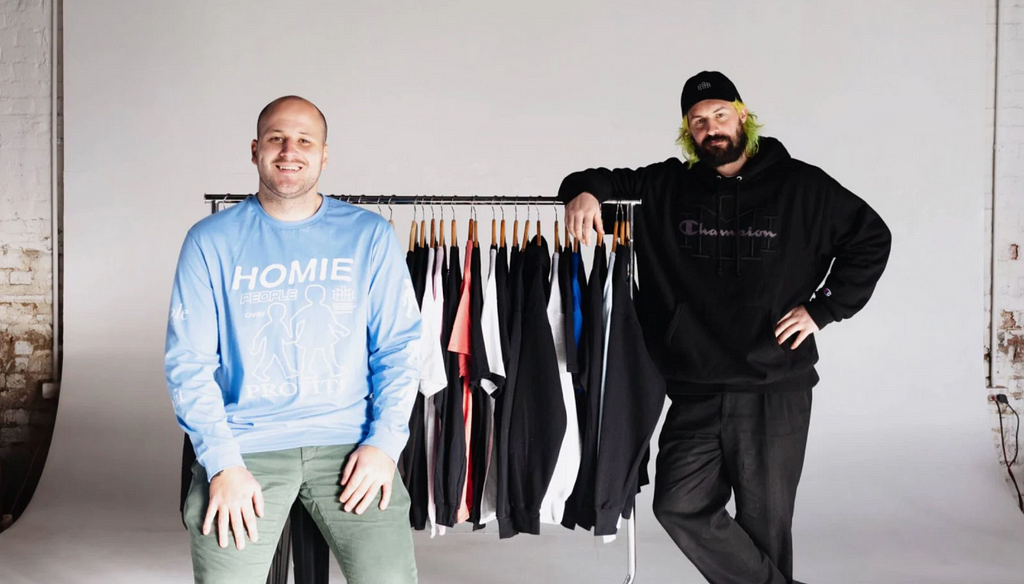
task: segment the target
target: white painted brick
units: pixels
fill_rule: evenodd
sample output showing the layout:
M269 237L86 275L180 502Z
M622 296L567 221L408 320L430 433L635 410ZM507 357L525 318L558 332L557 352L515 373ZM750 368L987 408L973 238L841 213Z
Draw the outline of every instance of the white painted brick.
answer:
M30 422L30 414L28 410L22 409L17 409L4 412L0 419L5 425L16 426L27 426Z
M7 388L11 390L22 389L26 389L26 380L24 375L16 373L14 374L7 374Z
M34 348L32 344L24 341L16 341L15 346L15 355L30 355L34 352Z
M46 114L49 108L47 104L42 103L38 98L16 98L3 96L5 97L0 97L0 116L16 114L17 115L41 115Z
M28 285L32 283L32 274L29 272L19 272L11 272L10 277L11 285Z
M0 269L11 269L22 268L25 263L25 259L21 251L16 249L12 250L9 249L0 251ZM0 233L4 233L5 235L9 232L3 228L3 224L0 222Z
M0 303L6 302L15 303L49 303L50 301L49 296L37 295L26 295L4 294L0 290Z
M27 372L36 374L49 372L52 359L52 351L46 350L48 351L38 351L29 358L29 362L26 368Z
M995 244L994 291L991 301L998 314L1013 313L1017 327L1001 326L996 338L1007 339L1021 335L1021 328L1024 324L1024 249L1020 252L1018 261L1010 260L1008 251L1011 243L1024 247L1024 199L1019 195L1024 189L1024 24L1024 1L1001 2L999 38L999 59L1000 75L998 81L997 143L995 152L996 172L996 205L994 210L997 235ZM997 382L1006 384L1010 389L1019 393L1024 387L1024 367L1014 362L1015 346L1001 346L992 351ZM993 424L995 443L997 447L996 460L1002 460L998 426ZM1024 406L1019 395L1012 395L1011 400L1018 409ZM995 2L991 0L988 3L993 23ZM989 66L995 64L990 53ZM994 27L989 40L994 42ZM993 422L997 415L993 407Z

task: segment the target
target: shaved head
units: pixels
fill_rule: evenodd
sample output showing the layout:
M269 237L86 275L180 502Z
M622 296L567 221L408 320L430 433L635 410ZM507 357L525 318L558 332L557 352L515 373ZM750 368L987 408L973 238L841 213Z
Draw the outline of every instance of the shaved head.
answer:
M317 107L307 100L296 96L286 96L275 100L266 106L260 114L257 124L257 136L251 143L252 162L257 166L260 178L260 193L264 200L283 202L316 197L319 177L328 160L328 147L326 143L327 126L323 115Z
M270 115L281 105L286 103L295 102L306 104L316 111L322 123L323 129L323 139L326 143L327 135L327 122L325 116L317 106L305 98L293 95L278 98L267 104L259 114L257 122L257 138L262 134L265 119Z

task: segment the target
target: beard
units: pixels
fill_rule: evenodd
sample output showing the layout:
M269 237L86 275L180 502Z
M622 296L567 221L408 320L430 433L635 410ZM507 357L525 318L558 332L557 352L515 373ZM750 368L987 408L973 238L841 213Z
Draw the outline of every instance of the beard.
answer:
M734 162L739 159L746 149L747 143L747 136L741 125L734 136L719 135L714 137L708 136L697 147L699 160L715 168Z

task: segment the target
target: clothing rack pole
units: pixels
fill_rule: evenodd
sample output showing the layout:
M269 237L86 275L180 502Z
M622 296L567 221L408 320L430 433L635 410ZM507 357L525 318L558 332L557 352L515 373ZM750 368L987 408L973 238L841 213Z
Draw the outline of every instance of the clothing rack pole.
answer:
M624 584L631 584L635 581L636 567L636 525L635 520L637 511L635 502L626 525L627 535L627 573ZM630 297L633 298L634 282L636 275L636 256L633 243L634 231L634 214L635 204L627 205L629 232L629 251L630 259L628 276Z
M440 196L383 194L379 195L367 194L327 194L326 196L355 205L441 205L496 205L503 204L524 206L545 205L563 205L564 203L552 197L538 196ZM224 193L226 194L205 194L204 199L211 207L211 212L216 212L222 204L239 203L252 195ZM622 205L631 208L640 204L639 200L622 199L605 201L602 205Z
M499 205L503 204L532 206L549 205L563 205L563 202L551 197L537 196L439 196L413 195L375 195L361 194L355 195L341 194L339 195L323 195L355 205L441 205ZM636 504L626 522L627 556L627 572L624 584L633 584L636 580ZM632 281L635 276L636 258L633 244L634 222L634 208L642 203L638 200L623 199L606 201L603 205L621 205L627 207L627 219L629 226L629 264L630 296L633 293ZM251 195L245 194L207 194L203 197L211 206L211 213L217 213L223 205L241 202Z

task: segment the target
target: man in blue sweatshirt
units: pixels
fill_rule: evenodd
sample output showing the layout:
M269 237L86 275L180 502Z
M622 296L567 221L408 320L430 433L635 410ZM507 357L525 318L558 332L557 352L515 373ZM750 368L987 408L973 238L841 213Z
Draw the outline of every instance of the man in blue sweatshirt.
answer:
M190 438L197 456L184 513L190 534L195 582L264 582L285 521L297 497L324 533L350 584L413 583L417 578L408 518L410 499L401 481L394 481L395 463L406 444L419 373L417 346L421 319L401 248L389 224L379 216L317 194L319 177L328 160L327 121L315 104L291 95L270 103L260 114L251 150L260 180L258 193L229 209L206 218L191 228L181 249L173 289L165 355L167 382L178 422Z

